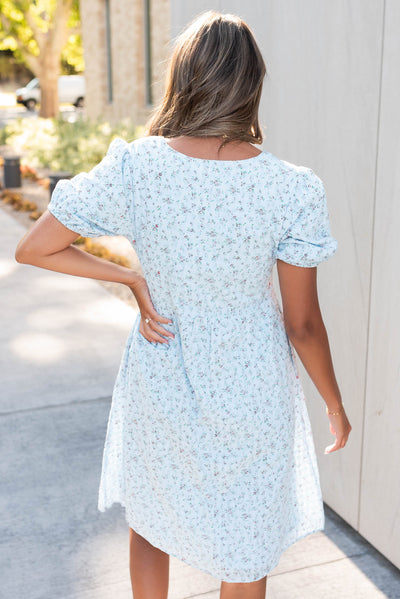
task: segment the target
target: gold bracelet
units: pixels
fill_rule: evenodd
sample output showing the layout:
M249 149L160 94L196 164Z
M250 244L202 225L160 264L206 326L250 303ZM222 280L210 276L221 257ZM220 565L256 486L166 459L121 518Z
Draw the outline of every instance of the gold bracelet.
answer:
M338 415L342 412L344 408L343 403L340 408L340 411L338 412L333 412L329 411L328 406L326 406L326 410L327 414L336 415Z

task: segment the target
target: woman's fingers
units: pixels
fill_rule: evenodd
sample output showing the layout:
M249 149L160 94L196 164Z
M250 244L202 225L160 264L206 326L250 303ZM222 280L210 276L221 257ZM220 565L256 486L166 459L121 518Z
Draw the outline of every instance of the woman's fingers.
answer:
M162 336L155 332L153 328L148 324L142 325L142 329L138 328L142 334L147 340L151 342L168 343L168 341Z
M346 444L348 439L349 433L345 434L337 435L333 429L332 424L330 427L331 432L336 435L336 440L333 444L326 447L324 451L325 454L330 453L339 449L343 448Z
M325 454L330 453L334 451L336 451L344 446L344 443L342 446L342 440L336 439L335 443L326 447L324 451Z
M151 323L156 324L158 323L156 322L171 323L172 323L172 320L169 318L164 317L159 314L154 310L150 313Z
M340 415L333 415L329 416L329 427L332 434L336 436L336 440L333 444L326 447L324 451L325 454L330 453L339 449L343 448L346 444L350 433L352 428L344 411Z
M167 318L160 315L155 311L154 311L152 316L148 315L144 316L142 313L141 318L141 324L142 330L139 329L146 339L152 342L169 343L162 335L169 337L173 339L175 335L160 325L158 321L167 323L171 323L173 321ZM146 322L146 318L148 318L150 322Z
M161 316L154 308L150 313L150 317L154 320L159 321L157 322L172 323L172 320L169 318Z
M151 342L168 343L168 341L163 337L154 332L152 329L149 329L142 333L145 338L149 341Z
M174 338L174 334L160 325L158 322L160 320L163 322L167 323L171 323L172 321L171 320L161 316L157 315L154 319L154 317L149 321L149 325L155 333L159 333L166 336L173 338Z

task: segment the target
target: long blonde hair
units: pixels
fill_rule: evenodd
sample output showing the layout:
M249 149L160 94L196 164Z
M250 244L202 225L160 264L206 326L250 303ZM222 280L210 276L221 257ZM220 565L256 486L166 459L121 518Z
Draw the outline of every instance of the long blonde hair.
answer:
M258 112L264 78L267 73L266 66L255 39L247 24L238 16L210 10L199 14L175 40L174 48L167 67L164 96L161 102L153 111L145 126L144 135L161 135L166 137L189 136L222 136L223 141L220 148L230 141L239 140L261 145L263 137L258 118Z

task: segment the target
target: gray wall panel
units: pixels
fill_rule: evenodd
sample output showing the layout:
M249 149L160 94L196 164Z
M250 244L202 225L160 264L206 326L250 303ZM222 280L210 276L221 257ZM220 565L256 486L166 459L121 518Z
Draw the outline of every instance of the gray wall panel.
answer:
M171 36L174 37L179 34L181 30L188 24L191 19L201 12L207 10L221 10L219 0L171 0Z
M360 510L360 532L387 557L400 567L400 377L400 280L399 276L400 214L400 129L399 106L400 89L399 68L400 44L400 3L396 0L386 0L386 11L382 79L375 220L373 250L371 309L367 378L367 391L365 411L365 427L363 449L361 497Z

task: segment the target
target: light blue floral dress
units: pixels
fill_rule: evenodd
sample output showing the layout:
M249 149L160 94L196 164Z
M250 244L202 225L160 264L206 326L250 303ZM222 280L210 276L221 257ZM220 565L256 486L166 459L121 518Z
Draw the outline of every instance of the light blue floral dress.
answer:
M139 332L139 313L128 336L113 393L103 457L98 509L103 512L115 502L124 506L127 524L158 548L219 579L230 582L250 582L262 578L278 565L282 552L299 539L324 528L324 512L313 437L293 348L285 330L282 313L272 285L272 271L277 259L302 267L314 267L334 254L338 243L331 235L324 183L311 169L284 161L265 151L250 159L227 161L192 158L172 149L163 136L148 136L129 143L119 138L113 140L104 159L92 170L58 182L48 208L65 226L83 236L123 235L131 242L139 257L156 311L174 322L163 326L176 334L169 344L151 343Z

